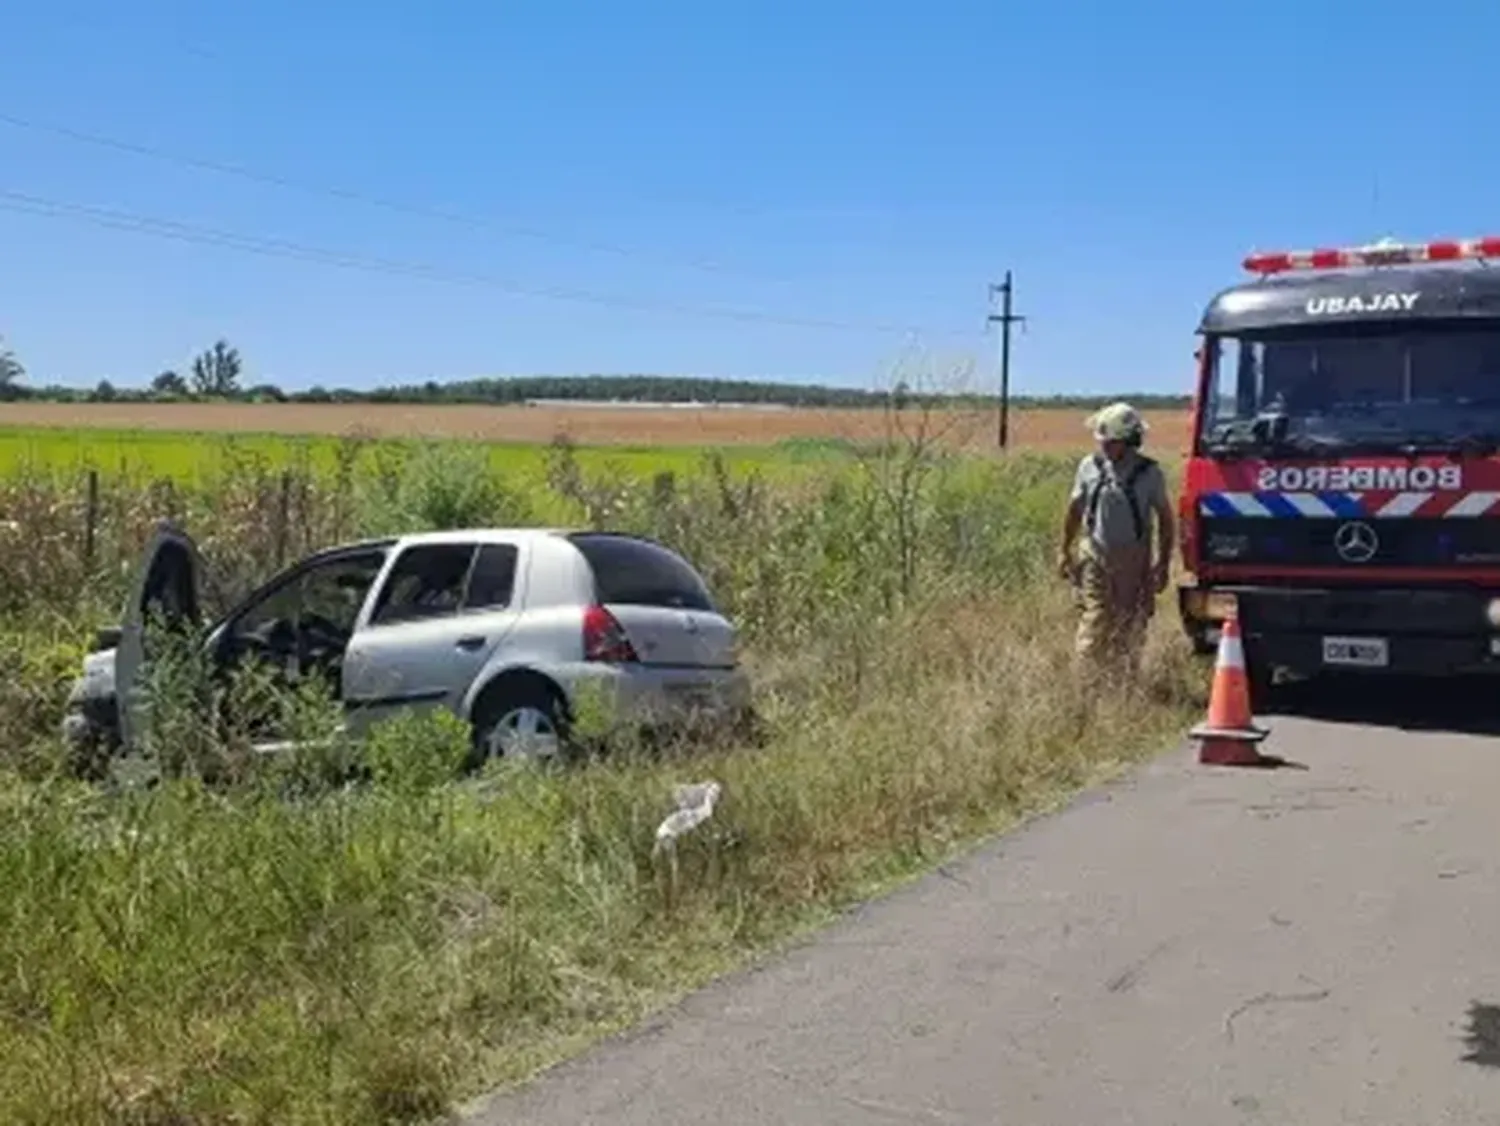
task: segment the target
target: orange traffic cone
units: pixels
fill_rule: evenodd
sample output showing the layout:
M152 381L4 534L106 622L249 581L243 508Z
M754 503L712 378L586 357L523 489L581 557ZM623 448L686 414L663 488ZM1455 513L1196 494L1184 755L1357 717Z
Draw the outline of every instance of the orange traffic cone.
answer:
M1236 615L1230 614L1224 622L1219 643L1206 720L1189 733L1200 745L1199 762L1206 765L1257 766L1265 762L1256 747L1269 733L1254 724L1251 708L1249 684L1242 641Z

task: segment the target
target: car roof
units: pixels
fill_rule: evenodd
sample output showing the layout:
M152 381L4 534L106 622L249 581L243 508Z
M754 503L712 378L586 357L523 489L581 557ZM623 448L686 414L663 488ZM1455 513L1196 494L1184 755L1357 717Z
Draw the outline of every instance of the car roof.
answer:
M470 528L410 533L394 540L404 547L425 544L504 542L508 543L524 542L559 538L568 534L572 529L525 527L527 528L476 527Z
M1229 287L1216 294L1206 306L1198 330L1203 333L1223 334L1280 328L1321 327L1363 322L1421 322L1435 319L1500 320L1500 270L1481 261L1446 264L1395 264L1347 269L1293 271ZM1336 299L1337 312L1328 306L1328 299ZM1408 298L1412 300L1391 300L1391 295Z
M546 540L567 540L580 537L622 539L648 545L676 554L670 546L643 534L611 529L591 529L571 527L471 527L410 533L405 535L352 541L318 551L304 557L303 562L361 550L402 548L453 543L533 543Z
M399 542L397 537L374 537L344 542L307 553L294 561L297 565L333 556L365 550L386 549Z

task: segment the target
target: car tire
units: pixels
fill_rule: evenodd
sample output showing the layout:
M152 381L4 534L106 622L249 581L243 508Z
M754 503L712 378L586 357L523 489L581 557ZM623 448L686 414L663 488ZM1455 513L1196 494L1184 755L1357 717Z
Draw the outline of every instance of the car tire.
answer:
M542 762L563 760L571 756L570 725L561 695L542 681L529 679L499 686L482 699L473 719L473 752L470 765L476 769L491 759L501 758L531 760Z

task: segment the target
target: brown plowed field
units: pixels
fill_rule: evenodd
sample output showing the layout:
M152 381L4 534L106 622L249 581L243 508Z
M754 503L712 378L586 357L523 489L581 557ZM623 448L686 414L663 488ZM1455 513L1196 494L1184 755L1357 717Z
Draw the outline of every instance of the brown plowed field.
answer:
M694 409L525 406L501 407L316 404L92 404L16 403L0 405L0 425L181 431L342 435L357 431L375 437L448 437L510 442L546 442L563 432L582 445L765 445L788 439L872 439L889 433L890 420L880 410L755 409L747 408ZM1016 448L1062 450L1082 448L1088 444L1083 411L1049 409L1014 411L1011 416L1011 442ZM929 424L955 443L982 449L995 445L995 413L936 416ZM1150 445L1164 452L1184 447L1187 431L1187 413L1174 410L1147 416L1153 427ZM916 427L918 415L908 412L902 426Z

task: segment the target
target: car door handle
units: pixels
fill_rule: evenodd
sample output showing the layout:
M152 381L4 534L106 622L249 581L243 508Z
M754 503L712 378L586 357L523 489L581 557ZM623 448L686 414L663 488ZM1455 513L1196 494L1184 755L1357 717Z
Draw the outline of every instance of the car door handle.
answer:
M462 650L471 652L480 649L485 643L486 639L482 636L475 635L459 638L456 643L456 647Z

